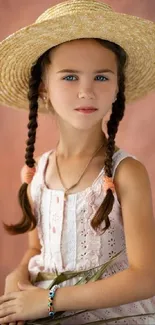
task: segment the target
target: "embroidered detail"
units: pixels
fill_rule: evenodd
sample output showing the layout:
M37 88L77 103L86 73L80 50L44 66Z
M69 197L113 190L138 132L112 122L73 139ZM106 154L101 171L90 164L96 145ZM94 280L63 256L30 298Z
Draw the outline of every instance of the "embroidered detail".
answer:
M53 230L53 233L56 233L56 228L54 226L52 230Z

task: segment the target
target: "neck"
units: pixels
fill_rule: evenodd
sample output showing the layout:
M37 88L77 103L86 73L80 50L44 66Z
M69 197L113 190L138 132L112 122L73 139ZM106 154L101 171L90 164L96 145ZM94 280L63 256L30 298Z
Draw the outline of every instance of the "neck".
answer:
M102 132L101 123L100 126L98 125L88 130L84 130L74 129L69 126L68 127L64 129L64 127L59 128L60 135L59 137L59 141L57 147L57 155L60 157L67 159L67 158L76 157L78 158L83 157L90 157L103 143L102 151L105 150L105 146L107 142L106 136L105 135L103 131Z

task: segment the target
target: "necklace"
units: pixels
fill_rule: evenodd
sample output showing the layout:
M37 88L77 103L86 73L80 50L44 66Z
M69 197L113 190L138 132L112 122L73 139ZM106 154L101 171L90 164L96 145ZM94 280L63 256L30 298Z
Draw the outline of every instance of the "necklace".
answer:
M56 152L55 158L57 170L59 177L64 188L65 189L64 194L64 201L68 200L67 199L67 192L71 189L75 187L80 181L88 167L91 162L96 155L99 151L104 145L103 143L94 153L93 155L87 164L82 173L80 177L76 183L69 188L66 188L64 184L64 180L63 182L60 172L60 170L58 165L57 156L58 158L57 151Z

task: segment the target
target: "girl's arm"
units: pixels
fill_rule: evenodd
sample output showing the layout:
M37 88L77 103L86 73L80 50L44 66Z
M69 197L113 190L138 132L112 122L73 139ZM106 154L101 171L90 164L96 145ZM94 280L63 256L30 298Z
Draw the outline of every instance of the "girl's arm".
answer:
M135 160L132 158L126 158L121 162L117 168L114 181L115 183L117 195L121 205L124 229L126 241L126 247L129 265L129 268L109 277L96 282L78 286L74 286L64 287L57 290L54 301L54 307L56 311L108 308L146 299L155 296L155 220L153 216L152 197L149 179L146 169L140 162Z
M16 269L11 272L6 278L6 282L9 280L13 278L17 278L19 282L20 279L22 282L29 281L28 263L29 263L30 258L36 255L40 254L41 245L38 237L37 229L35 227L35 229L29 232L28 233L28 248L22 259L20 263L16 268ZM28 185L27 192L28 197L32 210L33 208L33 204L30 193L30 185Z
M40 245L36 229L35 229L28 233L28 239L29 247L24 255L24 256L18 266L9 274L7 276L5 282L7 287L7 282L11 280L24 282L24 283L30 280L29 275L28 269L28 265L30 258L36 255L40 254ZM4 290L7 291L8 293L8 290Z

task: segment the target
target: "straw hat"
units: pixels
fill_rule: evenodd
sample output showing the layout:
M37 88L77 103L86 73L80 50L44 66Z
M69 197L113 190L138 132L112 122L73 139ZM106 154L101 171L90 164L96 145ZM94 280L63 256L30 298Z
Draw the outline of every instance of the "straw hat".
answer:
M118 44L126 51L129 56L129 61L125 71L126 77L126 103L131 102L143 96L149 92L155 89L155 23L133 16L116 12L108 5L102 2L91 0L72 0L59 3L59 4L48 9L37 19L35 23L21 29L8 37L0 43L0 102L6 106L22 109L29 109L29 103L27 98L28 86L28 81L32 64L41 55L47 50L61 43L75 39L86 38L98 38L105 39ZM39 98L39 112L46 112L43 102Z

